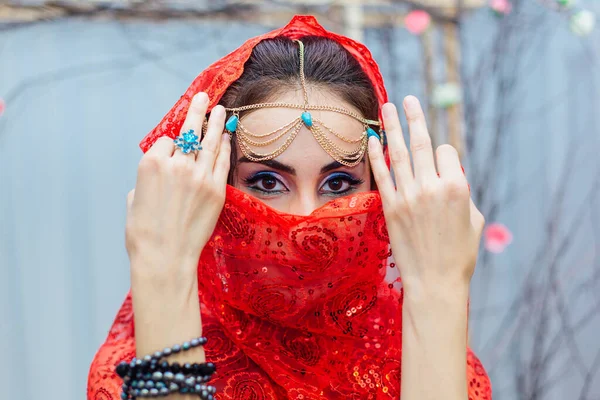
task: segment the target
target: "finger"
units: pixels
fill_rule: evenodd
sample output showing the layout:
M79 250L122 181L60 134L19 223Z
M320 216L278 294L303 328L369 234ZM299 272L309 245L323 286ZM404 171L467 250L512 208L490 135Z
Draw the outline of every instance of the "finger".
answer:
M167 136L163 136L158 138L148 151L144 154L143 158L167 158L172 156L174 151L175 147L173 143L173 139Z
M225 187L229 173L230 167L231 145L231 137L229 133L223 133L221 139L221 145L220 143L219 153L215 162L213 175L216 183L220 187Z
M368 152L371 169L381 197L384 204L391 204L395 197L396 191L388 168L386 164L381 143L374 137L370 137L368 141Z
M467 188L466 178L463 172L458 153L454 147L447 144L445 144L438 147L436 151L437 165L440 178L446 181L459 182L463 184Z
M225 121L225 110L223 106L217 105L212 110L210 116L206 133L202 142L202 149L197 159L197 163L202 166L208 171L213 171L216 159L219 152Z
M387 103L382 106L382 113L387 137L390 159L398 188L405 191L408 186L414 182L414 178L410 160L410 156L404 138L397 110L394 104Z
M471 224L478 234L480 238L485 225L485 218L481 212L480 212L470 197L470 216Z
M130 212L133 202L135 193L135 189L133 189L128 193L127 198L127 211Z
M194 134L200 137L202 132L202 125L204 121L209 99L207 94L203 92L199 92L193 97L187 113L186 118L182 126L181 133L184 133L192 130ZM187 157L193 160L195 156L194 152L186 154L181 151L176 151L173 157Z
M432 145L421 106L417 98L413 96L407 96L404 101L404 108L410 132L410 146L414 164L414 174L417 181L421 183L436 177L436 172L434 162Z

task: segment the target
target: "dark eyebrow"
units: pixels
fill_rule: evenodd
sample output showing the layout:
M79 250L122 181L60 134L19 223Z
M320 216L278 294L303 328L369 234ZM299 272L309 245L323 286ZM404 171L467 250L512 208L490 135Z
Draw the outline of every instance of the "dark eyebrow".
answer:
M292 167L272 159L270 160L257 161L253 161L244 156L238 159L238 163L257 163L262 164L271 168L287 173L291 175L296 175L296 170Z
M344 167L344 165L343 165L337 161L334 161L322 167L320 171L320 174L323 174L332 170ZM360 163L364 163L365 161L365 157L363 157L360 162Z

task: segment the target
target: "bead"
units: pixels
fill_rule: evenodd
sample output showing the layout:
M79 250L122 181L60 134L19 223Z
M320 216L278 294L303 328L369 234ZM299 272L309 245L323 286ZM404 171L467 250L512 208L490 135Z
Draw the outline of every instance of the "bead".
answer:
M154 397L158 396L159 392L159 390L155 388L153 388L149 390L150 394L150 395Z
M215 394L216 392L216 387L212 386L208 386L208 390L211 394Z
M149 355L145 355L147 356L144 356L143 360L149 363L152 359L153 358Z
M215 365L212 363L207 363L203 364L198 365L198 374L205 376L210 375L212 375L216 370Z
M207 339L206 337L203 337L199 338L199 344L202 345L206 344L207 343Z
M207 390L203 390L201 393L201 396L204 397L208 397L209 394Z
M190 343L192 347L197 347L199 344L199 339L197 338L195 338L191 340Z
M145 387L148 388L154 388L155 386L155 385L154 381L150 380L148 380L147 382L146 380Z
M134 398L139 396L140 395L140 391L137 389L133 389L132 391L132 395Z
M307 127L312 127L313 123L311 114L307 111L306 111L302 113L301 118L304 123Z
M149 390L145 388L140 390L140 396L145 397L147 397L149 394Z
M163 353L159 351L158 351L156 352L155 352L153 356L154 356L155 359L159 359L163 357Z
M164 380L169 381L173 380L174 378L174 373L170 371L168 371L163 374Z
M192 372L193 371L192 366L190 363L185 363L182 367L182 371L184 374L188 374Z
M166 361L164 361L159 364L159 369L163 372L164 372L168 371L170 366L168 362Z
M181 368L179 363L175 362L171 364L170 368L173 373L177 373L181 371Z
M181 346L177 344L172 347L172 353L179 353L181 350Z
M182 349L185 351L189 350L191 347L191 346L190 342L184 342L182 345Z
M150 364L148 362L140 360L137 361L140 361L140 365L138 366L136 362L137 370L143 373L146 373L149 369Z
M130 370L130 366L129 364L125 362L121 362L116 368L116 373L122 378L126 376L129 372Z
M143 380L139 380L141 381L138 381L136 386L141 389L145 387L145 382Z
M161 381L157 381L156 384L156 388L160 389L162 388L166 388L166 387L165 383Z
M179 393L184 394L188 393L189 391L187 387L184 387L180 388L180 389Z
M193 387L195 385L196 381L194 377L187 377L189 378L185 379L185 384Z
M159 371L155 371L152 375L152 379L156 381L159 381L163 379L163 373Z
M171 392L175 392L179 390L179 385L177 383L174 382L170 383L169 388L169 389Z
M126 400L128 398L128 394L124 391L122 391L120 396L122 400Z
M160 388L159 392L162 397L163 397L167 396L170 392L168 388L164 387L162 388Z
M184 381L185 379L185 375L181 373L177 373L174 378L175 382L177 382L179 383Z
M170 347L164 348L162 352L164 356L168 356L171 355L172 351Z
M239 121L239 117L235 115L232 115L227 121L225 125L225 127L230 133L234 133L237 129L237 126Z

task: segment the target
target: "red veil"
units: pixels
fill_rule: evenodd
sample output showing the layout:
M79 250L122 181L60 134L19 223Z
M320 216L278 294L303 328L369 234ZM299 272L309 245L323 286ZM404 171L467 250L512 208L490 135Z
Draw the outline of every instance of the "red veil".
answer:
M201 255L198 276L202 309L203 333L209 340L205 348L207 359L217 365L218 371L212 381L218 390L216 399L254 400L273 399L398 399L400 395L402 289L399 280L388 276L395 271L379 195L373 192L338 198L304 217L281 213L228 185L226 203L212 237ZM255 45L264 39L280 36L299 38L309 35L328 37L339 43L355 57L372 81L380 104L387 102L387 96L378 67L365 46L350 39L327 31L312 17L297 16L285 27L252 39L202 72L157 127L142 140L141 147L145 152L160 135L177 136L193 95L200 91L208 92L212 106L216 105L229 85L239 77ZM88 400L118 400L120 392L120 380L114 371L116 364L135 357L135 339L131 299L129 295L120 310L105 342L96 355L89 374ZM483 366L473 353L468 351L468 372L469 399L491 399L491 386Z

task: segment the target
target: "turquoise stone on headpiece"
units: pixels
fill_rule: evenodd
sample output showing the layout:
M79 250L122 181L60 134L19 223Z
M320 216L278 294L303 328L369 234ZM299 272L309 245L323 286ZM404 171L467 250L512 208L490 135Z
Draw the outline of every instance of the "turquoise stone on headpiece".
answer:
M313 123L311 114L307 111L306 111L301 114L301 118L305 125L310 128L311 126L312 128Z
M376 137L376 138L379 142L381 139L379 135L379 134L376 133L371 127L367 126L366 129L367 134L367 138L369 138L372 136Z
M225 127L229 132L234 133L237 129L239 118L237 115L232 115L227 121L225 125Z

